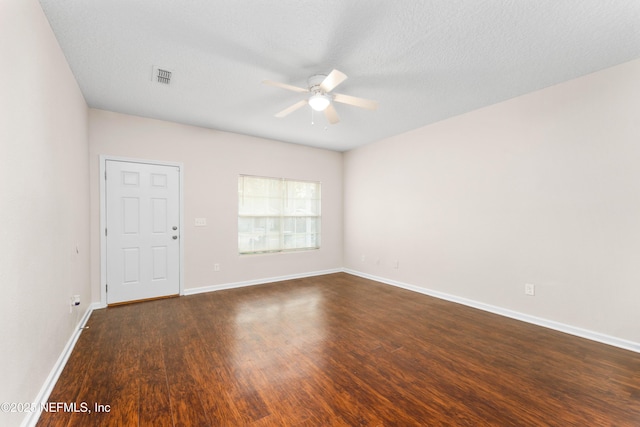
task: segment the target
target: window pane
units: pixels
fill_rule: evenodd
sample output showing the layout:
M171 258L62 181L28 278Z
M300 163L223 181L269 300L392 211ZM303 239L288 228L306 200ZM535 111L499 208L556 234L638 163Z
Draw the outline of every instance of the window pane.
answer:
M280 217L238 217L238 242L239 252L243 253L252 252L259 252L279 250L281 233L280 228Z
M320 183L248 176L240 176L238 182L238 247L240 253L250 253L318 248L320 241Z

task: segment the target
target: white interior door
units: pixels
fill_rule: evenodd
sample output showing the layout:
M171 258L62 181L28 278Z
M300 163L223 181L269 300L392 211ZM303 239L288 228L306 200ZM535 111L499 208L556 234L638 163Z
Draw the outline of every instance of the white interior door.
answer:
M107 303L111 304L180 294L180 167L141 163L107 160L105 165L106 175L105 187L106 207L106 263Z

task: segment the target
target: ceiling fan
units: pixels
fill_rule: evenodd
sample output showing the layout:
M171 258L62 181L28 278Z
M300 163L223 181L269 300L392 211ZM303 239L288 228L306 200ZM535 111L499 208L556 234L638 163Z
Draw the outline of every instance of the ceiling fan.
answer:
M344 73L334 69L327 75L320 74L309 77L308 82L308 88L303 88L269 80L264 80L263 83L269 85L301 93L310 93L309 99L304 99L277 113L275 117L281 118L286 116L307 104L315 111L323 111L329 123L334 124L340 121L332 102L337 102L371 110L376 110L378 105L376 101L336 93L332 95L331 91L348 78Z

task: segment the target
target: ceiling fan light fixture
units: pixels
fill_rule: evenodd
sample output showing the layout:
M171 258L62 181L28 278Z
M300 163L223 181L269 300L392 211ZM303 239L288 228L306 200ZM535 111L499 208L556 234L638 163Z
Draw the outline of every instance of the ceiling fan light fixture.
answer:
M308 88L304 88L269 80L263 80L264 84L281 88L296 92L307 93L309 96L273 115L278 118L282 118L307 105L311 107L313 111L323 112L327 120L330 124L337 124L340 120L333 103L338 103L350 105L371 110L377 109L378 103L375 101L337 93L331 93L335 88L347 79L346 74L334 69L328 75L320 74L314 75L308 78Z
M324 111L330 104L330 99L328 95L324 94L314 94L309 98L308 102L312 109L316 111Z

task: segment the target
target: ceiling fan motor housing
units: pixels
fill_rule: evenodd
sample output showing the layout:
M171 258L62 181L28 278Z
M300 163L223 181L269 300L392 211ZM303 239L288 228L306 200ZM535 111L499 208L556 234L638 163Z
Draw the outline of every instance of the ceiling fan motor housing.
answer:
M323 94L324 92L321 88L320 86L321 84L327 76L327 75L316 74L308 78L309 91L313 94Z
M312 109L316 111L323 111L330 105L331 101L331 96L324 91L321 87L322 82L324 81L327 76L319 74L311 76L308 80L309 90L312 95L309 97L308 102Z

